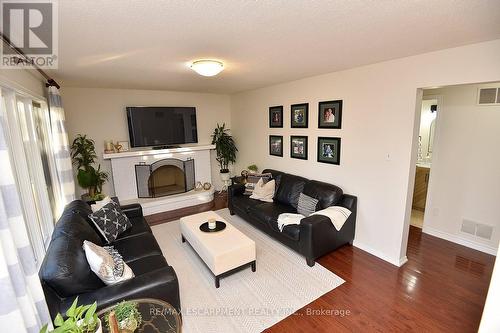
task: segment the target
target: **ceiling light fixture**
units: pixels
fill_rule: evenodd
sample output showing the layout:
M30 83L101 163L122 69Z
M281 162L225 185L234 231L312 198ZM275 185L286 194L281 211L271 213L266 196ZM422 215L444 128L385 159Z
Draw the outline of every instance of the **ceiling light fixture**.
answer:
M200 75L210 77L210 76L214 76L220 73L224 68L224 66L222 62L214 60L198 60L193 62L192 63L190 67L190 68Z

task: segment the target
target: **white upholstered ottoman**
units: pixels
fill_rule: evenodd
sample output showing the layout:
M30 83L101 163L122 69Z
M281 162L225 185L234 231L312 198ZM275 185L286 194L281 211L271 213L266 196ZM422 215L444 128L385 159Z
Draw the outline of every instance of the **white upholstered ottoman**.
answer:
M180 218L180 222L182 242L187 241L215 276L215 287L219 288L219 279L224 276L231 274L247 266L251 266L253 272L256 270L256 255L255 242L242 233L216 213L211 211ZM208 221L209 218L213 218L226 224L226 229L215 232L204 232L200 230L200 226L204 223Z

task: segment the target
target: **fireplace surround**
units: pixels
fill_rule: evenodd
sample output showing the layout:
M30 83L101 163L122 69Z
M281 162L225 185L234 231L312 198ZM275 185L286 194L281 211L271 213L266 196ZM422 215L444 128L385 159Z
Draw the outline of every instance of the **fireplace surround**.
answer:
M193 159L182 160L173 158L162 159L150 164L143 162L135 165L135 169L138 198L155 198L187 192L195 188L195 168Z

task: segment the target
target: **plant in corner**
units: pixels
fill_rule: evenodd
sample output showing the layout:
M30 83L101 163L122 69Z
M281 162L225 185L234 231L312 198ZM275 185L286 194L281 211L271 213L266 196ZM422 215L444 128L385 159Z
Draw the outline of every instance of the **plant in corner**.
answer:
M101 193L103 184L107 181L109 176L107 172L101 171L101 167L99 163L97 169L93 166L97 157L95 149L95 143L85 135L78 134L76 138L73 141L71 148L71 155L73 162L77 168L77 179L80 186L88 191L87 196L91 200L102 200L103 196ZM84 194L82 198L86 196Z
M96 301L90 305L83 305L77 306L78 301L78 297L76 297L70 308L66 312L67 319L65 321L61 314L57 314L54 320L54 325L56 328L51 333L101 333L102 329L101 322L96 313L97 305ZM48 323L41 328L40 333L48 333Z
M215 144L216 148L216 159L220 166L220 172L222 180L225 182L229 181L230 176L229 171L229 165L236 161L236 154L238 150L236 147L233 137L229 133L229 129L227 129L225 123L221 125L217 124L212 135L212 144Z

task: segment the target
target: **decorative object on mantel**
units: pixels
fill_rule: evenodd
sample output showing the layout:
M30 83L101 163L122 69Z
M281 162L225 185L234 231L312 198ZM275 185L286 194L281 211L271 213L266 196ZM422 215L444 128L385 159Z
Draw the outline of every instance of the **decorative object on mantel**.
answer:
M113 144L115 152L118 153L120 153L123 147L118 141L117 143Z
M221 191L226 190L230 181L229 165L234 163L236 160L236 154L238 150L235 144L233 137L228 133L229 129L226 128L225 122L221 125L217 124L212 135L212 144L215 144L216 148L216 159L220 166L220 175L224 185Z
M121 146L120 152L124 152L129 151L130 147L129 149L129 142L127 141L118 141L117 144Z
M249 171L245 169L246 170L242 170L240 174L241 174L242 177L246 179L249 173Z
M88 193L82 195L82 199L85 201L97 200L101 200L105 197L102 194L102 185L108 180L109 176L108 172L101 171L101 166L99 163L96 170L93 166L97 157L95 150L95 144L92 139L88 139L86 135L78 134L76 138L73 141L71 148L71 156L73 163L77 168L77 180L80 187L88 190Z
M104 153L108 154L110 153L114 153L114 146L112 141L110 141L106 140L104 146Z
M209 190L211 189L212 185L211 183L207 182L206 181L203 185L203 189L208 191Z

